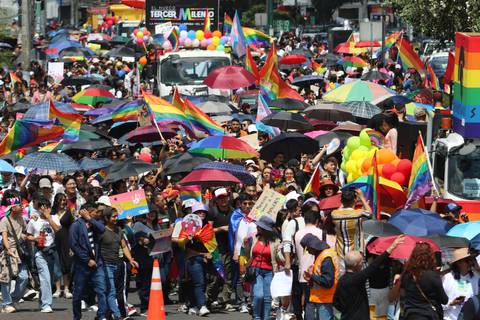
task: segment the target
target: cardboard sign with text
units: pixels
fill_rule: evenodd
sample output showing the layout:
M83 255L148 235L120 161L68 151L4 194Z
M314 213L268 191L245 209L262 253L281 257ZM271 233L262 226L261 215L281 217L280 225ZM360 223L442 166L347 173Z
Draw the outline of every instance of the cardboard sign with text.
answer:
M128 215L128 217L132 217L145 214L149 212L148 206L146 200L145 194L143 189L111 196L109 197L111 204L113 208L117 209L118 213L118 219L125 219Z
M268 189L263 191L259 198L250 212L248 216L250 219L257 220L264 215L270 215L275 222L277 213L283 207L285 200L285 196L271 189Z

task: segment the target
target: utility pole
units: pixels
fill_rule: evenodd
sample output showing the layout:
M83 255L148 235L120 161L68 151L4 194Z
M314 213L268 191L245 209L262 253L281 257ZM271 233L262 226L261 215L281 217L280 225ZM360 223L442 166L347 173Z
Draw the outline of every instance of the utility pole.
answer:
M78 25L78 0L70 0L71 6L70 4L71 12L71 25L74 27Z
M271 36L273 36L273 0L267 0L267 18L268 34Z
M23 62L24 69L28 69L31 61L32 45L32 10L33 8L31 0L22 0L21 5L22 14L21 35L22 48Z

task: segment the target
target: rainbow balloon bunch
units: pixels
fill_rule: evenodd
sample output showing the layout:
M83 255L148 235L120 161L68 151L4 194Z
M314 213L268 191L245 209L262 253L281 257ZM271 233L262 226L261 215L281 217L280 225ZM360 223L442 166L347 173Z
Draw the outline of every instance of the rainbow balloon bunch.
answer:
M201 48L213 51L214 50L220 51L224 51L224 47L229 43L229 37L225 36L218 30L213 31L193 30L189 30L185 24L178 25L179 35L179 46L186 48Z
M142 46L149 43L151 40L151 34L149 30L148 32L148 29L144 27L140 27L142 28L135 29L133 30L132 37L135 43Z

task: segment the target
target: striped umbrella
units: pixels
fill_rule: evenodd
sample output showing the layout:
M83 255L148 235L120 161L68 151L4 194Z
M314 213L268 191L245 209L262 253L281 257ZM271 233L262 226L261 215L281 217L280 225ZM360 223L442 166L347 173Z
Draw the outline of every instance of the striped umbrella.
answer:
M387 88L381 85L372 82L360 80L356 80L340 86L339 87L328 92L323 96L323 100L329 101L343 103L341 102L358 101L364 101L371 102L371 101L387 95L397 95L394 91Z
M90 87L77 93L72 99L75 102L80 104L95 105L101 102L106 102L114 99L113 94L106 90L100 88Z
M210 155L216 158L227 159L245 159L252 158L257 156L256 150L252 148L249 144L242 140L238 139L234 137L226 136L211 136L206 138L199 141L193 143L190 148L189 152L193 153Z

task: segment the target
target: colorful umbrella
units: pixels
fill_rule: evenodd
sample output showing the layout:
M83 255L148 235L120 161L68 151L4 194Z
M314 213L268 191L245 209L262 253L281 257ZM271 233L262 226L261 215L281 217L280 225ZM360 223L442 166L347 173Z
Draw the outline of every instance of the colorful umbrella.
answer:
M395 226L404 233L409 235L420 236L445 235L451 226L447 221L443 219L436 213L422 209L401 209L394 214L389 220L389 223Z
M94 88L90 87L77 93L72 99L75 102L81 104L91 105L93 106L101 102L106 102L114 99L113 94L106 90L98 88Z
M180 181L178 183L183 186L192 185L199 185L206 188L208 187L229 186L236 185L242 183L242 182L230 173L225 171L210 169L201 169L193 171L186 176Z
M216 158L227 159L245 159L252 158L257 156L257 152L246 142L237 138L228 136L211 136L198 141L193 143L190 148L189 152L193 153L210 155Z
M390 255L390 258L408 260L411 254L417 243L422 242L429 243L433 251L437 252L441 251L437 244L433 241L427 238L423 238L409 235L406 235L402 244L399 244L393 251ZM392 236L388 237L380 237L375 240L366 247L368 251L373 254L380 255L384 253L392 244L398 236Z
M339 208L342 206L341 199L341 194L337 194L332 196L321 199L318 205L320 210L334 210Z
M458 224L453 227L448 231L447 235L451 236L462 237L466 238L469 240L473 239L473 238L479 234L480 234L480 221L473 221L475 222L470 222Z
M341 102L356 101L365 101L369 102L383 96L388 95L396 95L396 92L387 88L383 86L369 81L357 80L358 81L353 81L343 85L326 93L323 97L324 100L329 101L343 103Z
M414 119L415 116L414 112L416 107L421 107L425 109L427 111L433 112L434 110L434 106L428 104L424 104L415 102L411 102L405 105L407 114L407 116L411 116L414 121L415 117Z
M346 57L336 62L339 64L345 67L365 67L368 65L365 61L358 57L353 56L347 57Z
M280 64L291 65L303 64L304 63L308 60L307 59L303 54L290 54L292 55L288 55L280 59L279 62Z
M211 88L222 89L237 89L243 87L247 87L256 82L256 79L254 75L242 67L238 66L223 66L225 67L220 67L210 72L203 82L206 85Z
M138 9L145 9L145 0L122 0L121 3L127 6Z

